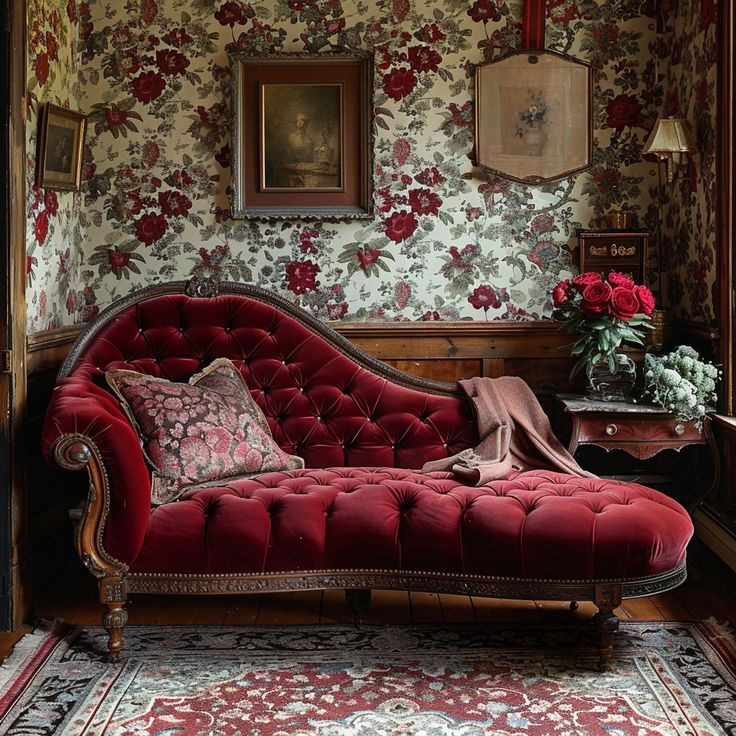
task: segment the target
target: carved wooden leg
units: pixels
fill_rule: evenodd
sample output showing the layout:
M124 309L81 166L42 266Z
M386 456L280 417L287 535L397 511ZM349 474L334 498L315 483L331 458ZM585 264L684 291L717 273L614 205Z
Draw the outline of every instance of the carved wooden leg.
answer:
M354 621L356 626L362 625L366 613L369 607L371 600L371 589L346 589L345 594L348 605L354 617Z
M598 666L601 671L607 670L611 662L613 650L613 636L619 627L619 619L612 611L622 602L622 589L620 585L597 585L596 590L596 596L595 603L599 610L593 618L593 623L597 636L597 648L599 656Z
M127 621L128 616L125 607L127 596L127 586L125 580L117 577L107 577L101 579L99 584L100 600L108 609L103 615L103 626L108 633L108 659L112 662L118 662L120 652L124 645L123 629Z

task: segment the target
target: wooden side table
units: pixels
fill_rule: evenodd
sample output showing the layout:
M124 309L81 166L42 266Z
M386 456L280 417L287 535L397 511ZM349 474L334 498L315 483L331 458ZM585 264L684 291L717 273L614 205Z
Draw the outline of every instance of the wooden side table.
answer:
M692 421L682 422L665 409L657 406L617 402L601 402L590 400L578 395L556 394L556 399L571 419L571 429L568 450L573 455L583 445L594 445L607 451L620 450L639 460L648 460L664 450L680 451L687 446L700 445L708 448L713 467L711 482L686 505L691 514L718 485L720 473L720 462L718 450L710 427L710 418L706 417L701 431L697 429Z

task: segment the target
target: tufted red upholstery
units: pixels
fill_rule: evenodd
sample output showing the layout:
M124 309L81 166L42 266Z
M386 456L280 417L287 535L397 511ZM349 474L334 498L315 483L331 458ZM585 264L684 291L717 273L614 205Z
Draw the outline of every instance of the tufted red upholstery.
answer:
M101 328L71 374L58 385L48 411L44 437L44 451L49 460L55 440L67 431L89 435L102 450L112 485L112 504L105 534L106 549L117 559L130 563L138 554L146 528L146 517L141 513L150 503L150 478L134 432L104 385L103 371L124 368L183 382L217 357L229 357L241 370L253 396L266 415L276 441L286 452L303 456L307 467L374 465L417 468L428 460L443 457L475 444L476 434L469 408L459 398L429 394L396 385L358 365L298 321L273 306L237 294L199 300L178 294L157 297L132 305Z
M273 305L241 294L201 300L179 294L144 298L98 324L68 376L59 382L48 410L43 440L46 457L52 461L55 444L66 434L84 435L101 455L109 480L110 506L103 537L105 552L140 573L253 573L315 569L378 569L443 572L558 580L631 579L666 573L681 565L693 528L686 511L669 498L643 486L536 471L480 488L467 487L443 473L424 475L410 469L476 444L476 431L467 403L455 396L434 394L401 386L360 365L298 320ZM150 510L150 475L135 432L104 383L105 369L128 368L182 382L219 356L234 360L284 450L304 457L308 469L286 473L272 473L220 487L189 491L180 501Z
M446 473L423 474L401 469L373 468L337 468L268 474L222 487L188 492L181 501L154 509L141 553L134 563L133 572L209 573L266 572L318 569L379 569L445 572L544 579L628 579L648 576L674 569L683 561L693 525L680 505L658 492L635 484L573 477L547 471L533 471L479 488L466 487Z

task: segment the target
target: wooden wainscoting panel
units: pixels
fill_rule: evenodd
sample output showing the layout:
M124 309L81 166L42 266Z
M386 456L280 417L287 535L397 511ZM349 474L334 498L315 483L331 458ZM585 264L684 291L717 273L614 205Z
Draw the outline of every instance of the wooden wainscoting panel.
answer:
M85 325L74 325L32 334L26 337L27 349L27 370L29 374L51 370L55 373L68 354L71 347Z
M477 376L484 375L484 361L480 359L423 359L385 359L384 362L393 367L416 376L431 379L452 382Z

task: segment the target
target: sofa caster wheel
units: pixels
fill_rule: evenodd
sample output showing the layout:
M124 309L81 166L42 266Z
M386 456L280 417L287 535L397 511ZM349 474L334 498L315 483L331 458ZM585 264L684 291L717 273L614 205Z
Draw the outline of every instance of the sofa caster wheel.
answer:
M345 594L346 600L353 616L355 625L360 627L363 623L364 617L369 607L371 600L371 589L346 589Z
M577 611L579 607L579 606L578 602L573 600L574 601L571 601L569 605L569 609L572 611Z

